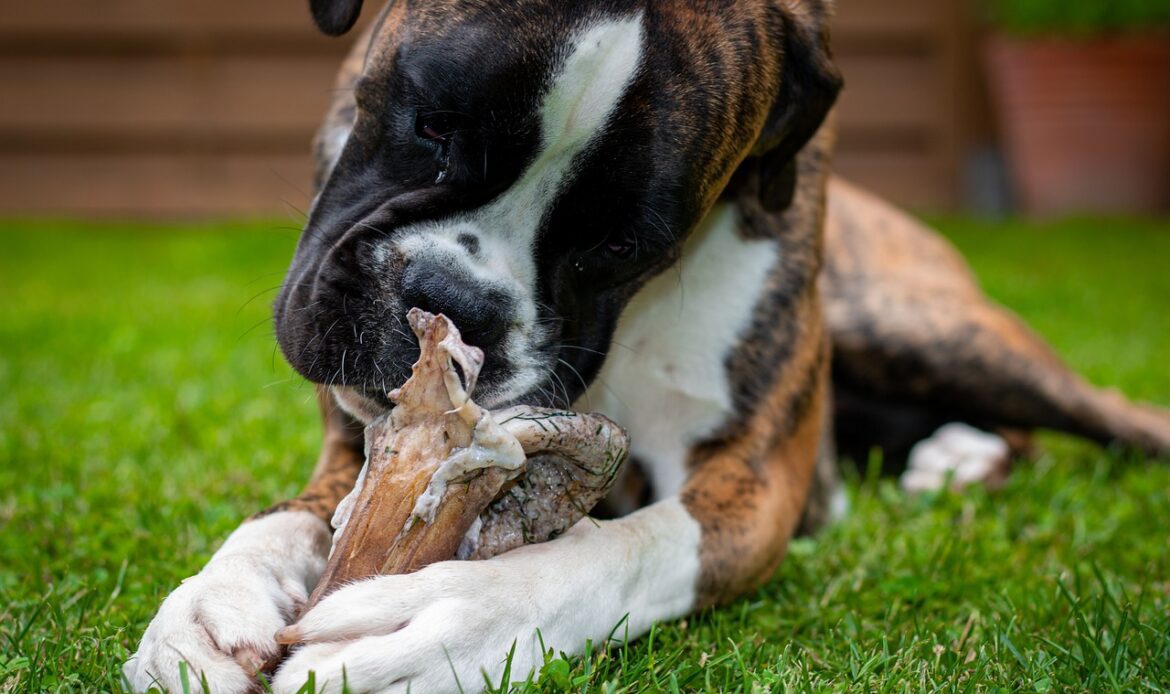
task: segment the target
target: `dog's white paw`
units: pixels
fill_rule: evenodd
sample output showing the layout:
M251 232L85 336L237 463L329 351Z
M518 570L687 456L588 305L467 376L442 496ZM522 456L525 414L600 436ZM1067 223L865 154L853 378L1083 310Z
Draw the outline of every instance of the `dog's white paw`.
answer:
M203 680L212 692L247 692L256 686L255 672L278 651L274 633L292 620L323 568L329 544L329 529L319 518L303 512L279 512L247 523L234 532L200 573L186 580L167 597L148 627L134 656L123 666L123 674L131 691L143 691L155 686L172 692L183 691L180 662L187 662L187 680L192 690L199 691Z
M908 465L900 480L901 487L908 492L937 491L949 484L956 489L975 483L993 484L1003 479L1010 461L1010 447L1003 438L960 423L951 423L940 428L930 437L916 444L909 454Z
M655 621L683 615L693 606L698 568L699 528L675 499L615 521L582 520L558 539L513 550L488 560L439 562L412 574L375 577L337 589L281 635L303 643L281 667L272 685L275 692L296 692L314 672L314 686L334 693L345 687L354 692L429 692L480 691L487 680L499 684L511 648L510 681L522 680L543 662L541 647L571 654L581 653L588 639L599 647L617 626L618 637L641 635Z
M286 633L303 643L280 668L272 685L275 692L295 692L304 685L313 671L315 687L324 692L341 692L344 686L354 692L415 691L420 692L478 691L484 687L484 673L497 682L514 640L517 646L511 664L512 679L522 679L538 664L541 653L536 631L542 621L538 604L542 591L516 570L516 564L491 561L438 562L413 574L376 577L341 588L323 600ZM544 636L550 648L557 635L551 633Z

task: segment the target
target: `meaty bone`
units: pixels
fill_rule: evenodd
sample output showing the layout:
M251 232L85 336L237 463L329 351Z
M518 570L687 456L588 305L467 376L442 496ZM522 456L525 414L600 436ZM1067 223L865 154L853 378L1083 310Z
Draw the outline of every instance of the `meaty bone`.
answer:
M581 518L609 491L629 448L626 432L602 415L533 407L513 407L494 413L477 406L470 397L484 360L482 350L464 344L456 327L445 317L412 308L407 318L420 343L420 355L407 382L389 394L396 407L366 428L366 461L353 491L341 502L334 516L335 535L329 562L305 609L343 583L379 574L409 573L436 561L451 559L485 559L519 545L551 539Z

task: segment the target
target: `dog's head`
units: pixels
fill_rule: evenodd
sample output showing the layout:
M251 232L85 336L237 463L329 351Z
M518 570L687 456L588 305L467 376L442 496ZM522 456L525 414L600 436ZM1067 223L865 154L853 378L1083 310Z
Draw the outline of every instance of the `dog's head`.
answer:
M366 419L388 406L385 392L405 380L418 349L403 319L411 306L444 313L487 355L476 398L489 407L511 402L566 405L582 393L604 362L619 314L637 288L677 259L682 242L714 203L737 167L749 158L767 176L760 192L770 210L786 207L792 193L792 160L820 126L841 83L826 54L826 0L659 2L652 0L395 0L377 21L362 76L355 85L356 121L314 205L275 310L277 334L284 355L306 379L334 385L344 406ZM314 18L325 33L344 33L356 20L361 0L311 0Z

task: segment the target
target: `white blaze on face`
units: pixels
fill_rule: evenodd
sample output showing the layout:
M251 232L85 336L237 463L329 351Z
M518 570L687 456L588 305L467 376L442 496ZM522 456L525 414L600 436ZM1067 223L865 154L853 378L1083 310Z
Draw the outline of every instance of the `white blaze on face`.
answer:
M541 112L541 150L536 158L513 187L497 201L483 211L486 216L498 222L504 241L516 241L531 250L541 222L548 213L559 192L571 182L574 162L603 131L640 65L642 42L641 16L621 21L609 21L593 26L579 35L543 101ZM532 272L532 252L524 258L528 266L517 268L519 277Z
M489 394L492 402L522 395L537 385L547 367L531 357L532 349L542 341L535 299L538 274L535 257L537 235L561 192L572 182L579 159L604 132L641 65L643 44L642 15L629 18L596 20L579 30L563 51L564 60L556 65L540 107L541 139L536 157L515 183L490 205L442 222L421 224L401 230L399 246L408 256L436 255L445 259L452 271L510 293L516 301L517 313L513 318L517 328L508 330L502 349L515 368L512 377L502 390ZM473 256L463 250L456 238L467 233L479 240L480 252Z
M535 290L536 274L534 253L537 233L561 190L571 182L574 162L603 131L640 64L642 36L641 20L639 16L631 19L596 24L579 35L543 101L541 112L541 148L536 158L513 186L496 201L480 212L480 225L488 243L495 243L498 255L511 259L509 270L532 294Z

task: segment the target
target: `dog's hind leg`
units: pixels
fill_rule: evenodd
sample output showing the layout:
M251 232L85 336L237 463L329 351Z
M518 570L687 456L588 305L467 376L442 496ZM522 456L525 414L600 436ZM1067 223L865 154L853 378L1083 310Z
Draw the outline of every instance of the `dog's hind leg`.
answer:
M860 394L838 385L834 393L834 424L840 455L860 467L868 466L876 449L880 451L880 471L887 475L901 475L904 488L918 490L944 486L948 472L953 474L952 486L960 488L976 481L992 488L1004 481L1013 461L1033 453L1031 430L1000 427L984 421L970 422L974 427L956 423L963 418L959 413L940 407Z
M1068 432L1104 444L1121 444L1157 456L1170 455L1170 412L1129 401L1120 394L1094 387L1063 364L1053 350L1017 317L984 296L959 254L942 238L896 209L838 180L830 188L826 244L826 269L821 281L834 353L835 387L916 410L938 419L958 420L986 428L1045 428Z

